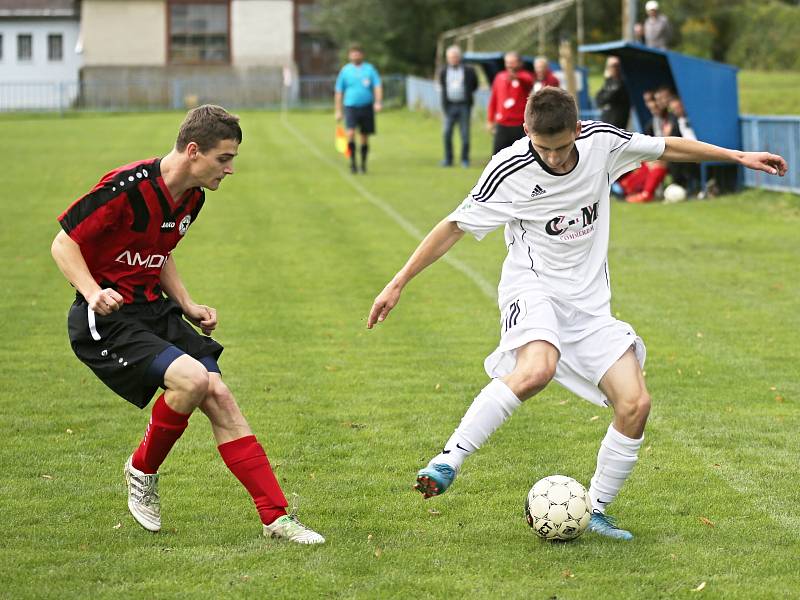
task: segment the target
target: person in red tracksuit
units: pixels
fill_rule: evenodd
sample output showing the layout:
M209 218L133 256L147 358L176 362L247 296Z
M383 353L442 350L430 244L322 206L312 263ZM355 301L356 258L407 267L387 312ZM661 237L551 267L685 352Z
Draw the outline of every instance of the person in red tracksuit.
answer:
M523 129L524 111L528 97L533 87L533 75L523 68L521 58L517 52L507 52L504 57L505 70L499 73L495 78L492 84L491 93L487 109L488 129L494 135L493 150L494 154L507 147L520 138L525 137L525 133Z

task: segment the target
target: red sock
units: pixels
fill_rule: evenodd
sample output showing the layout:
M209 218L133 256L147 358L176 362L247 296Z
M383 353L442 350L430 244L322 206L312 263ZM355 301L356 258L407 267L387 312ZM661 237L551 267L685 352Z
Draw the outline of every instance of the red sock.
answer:
M642 191L646 194L648 198L652 198L655 191L658 186L665 177L667 173L667 169L661 165L650 167L649 172Z
M154 404L150 421L142 441L132 458L132 466L138 470L148 474L156 473L171 449L188 425L190 414L177 413L166 404L163 393Z
M275 477L265 452L253 434L230 442L219 445L218 449L226 465L247 490L253 499L263 524L269 524L278 518L287 514L285 508L288 503Z

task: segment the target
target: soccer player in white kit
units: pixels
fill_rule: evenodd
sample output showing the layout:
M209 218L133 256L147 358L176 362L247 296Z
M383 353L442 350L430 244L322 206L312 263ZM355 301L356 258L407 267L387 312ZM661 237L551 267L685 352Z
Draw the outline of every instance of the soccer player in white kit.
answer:
M459 207L431 230L406 263L375 300L368 318L368 329L384 320L397 303L404 286L416 275L446 253L467 231L479 240L502 225L508 250L499 284L500 344L483 364L491 380L478 394L442 450L417 476L416 488L427 498L446 492L462 465L523 402L544 389L552 379L592 403L613 408L613 419L602 441L589 491L593 512L589 530L625 541L634 537L605 513L636 463L651 402L642 373L646 347L629 324L615 319L610 312L610 283L607 260L610 208L609 189L616 178L645 161L659 160L684 162L729 161L782 177L788 167L782 157L764 152L741 152L679 137L656 138L622 130L600 121L578 121L575 102L566 91L549 86L529 96L525 112L525 137L493 156L474 188Z

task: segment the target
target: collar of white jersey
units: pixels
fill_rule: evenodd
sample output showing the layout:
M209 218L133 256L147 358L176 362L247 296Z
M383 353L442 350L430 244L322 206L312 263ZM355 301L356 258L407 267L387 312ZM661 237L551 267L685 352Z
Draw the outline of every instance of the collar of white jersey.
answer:
M551 175L559 177L568 175L576 169L580 160L580 156L577 145L575 143L574 149L576 153L576 161L574 166L570 170L565 173L557 173L551 169L535 150L529 138L528 142L529 150L532 154L535 160L544 171Z

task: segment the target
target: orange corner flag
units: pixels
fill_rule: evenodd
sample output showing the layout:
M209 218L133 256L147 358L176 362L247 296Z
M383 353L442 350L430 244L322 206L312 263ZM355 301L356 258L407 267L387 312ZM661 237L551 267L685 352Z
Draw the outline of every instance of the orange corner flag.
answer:
M341 125L337 125L336 129L335 138L335 144L336 150L344 155L349 158L350 154L347 137L344 129Z

